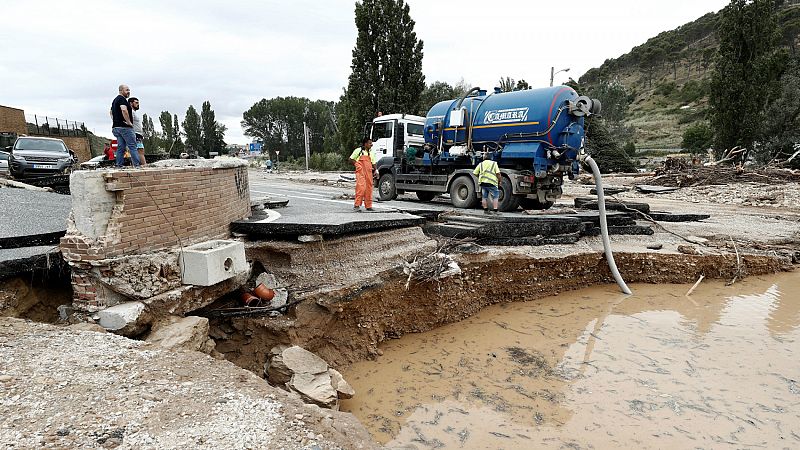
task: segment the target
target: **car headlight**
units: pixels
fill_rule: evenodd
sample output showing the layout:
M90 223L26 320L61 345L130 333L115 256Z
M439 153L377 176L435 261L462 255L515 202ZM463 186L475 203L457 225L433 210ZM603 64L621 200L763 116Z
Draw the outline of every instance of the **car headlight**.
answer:
M70 157L67 157L63 158L59 158L58 161L61 162L67 162L71 160L71 158Z

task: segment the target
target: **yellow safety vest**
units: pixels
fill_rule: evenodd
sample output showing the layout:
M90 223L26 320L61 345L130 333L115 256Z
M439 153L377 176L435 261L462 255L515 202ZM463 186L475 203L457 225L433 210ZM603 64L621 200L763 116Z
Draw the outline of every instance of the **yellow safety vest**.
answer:
M480 178L478 179L479 183L487 183L498 187L498 180L496 174L500 171L496 161L488 160L484 160L477 166L473 172L473 173Z

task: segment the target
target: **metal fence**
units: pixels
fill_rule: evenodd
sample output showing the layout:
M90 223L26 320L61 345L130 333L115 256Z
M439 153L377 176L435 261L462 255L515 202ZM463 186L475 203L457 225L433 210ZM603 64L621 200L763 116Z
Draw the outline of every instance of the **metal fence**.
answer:
M32 114L26 114L26 121L29 134L60 136L66 136L87 137L87 129L84 123L80 122Z

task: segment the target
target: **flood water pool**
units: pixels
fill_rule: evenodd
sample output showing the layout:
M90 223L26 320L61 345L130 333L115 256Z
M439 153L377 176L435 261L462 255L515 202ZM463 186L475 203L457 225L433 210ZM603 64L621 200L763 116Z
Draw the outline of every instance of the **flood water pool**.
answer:
M730 287L719 281L704 282L687 298L688 285L633 285L634 296L626 297L609 284L528 302L492 306L462 322L384 343L379 360L356 363L343 372L357 396L342 403L342 410L351 412L369 429L375 439L391 447L493 449L566 448L800 448L800 273L788 273L765 277L751 277Z

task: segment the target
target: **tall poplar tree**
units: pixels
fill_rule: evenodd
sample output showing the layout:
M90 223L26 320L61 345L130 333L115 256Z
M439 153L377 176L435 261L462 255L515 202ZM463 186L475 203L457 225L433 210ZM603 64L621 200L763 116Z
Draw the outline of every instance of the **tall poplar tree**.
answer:
M786 51L780 48L781 32L777 22L774 0L734 0L723 9L717 32L720 44L710 84L710 117L713 130L715 147L718 152L738 146L751 150L761 128L766 107L780 91L779 80L786 65Z
M208 153L203 147L201 119L194 107L190 105L187 110L183 123L184 132L186 137L186 143L187 147L191 147L199 156L208 157Z
M358 32L356 43L352 53L351 73L347 87L341 98L341 113L338 118L343 148L351 148L357 145L365 123L374 118L377 112L390 113L413 113L419 109L421 93L425 87L425 80L422 72L423 44L414 31L415 22L411 19L409 5L403 0L362 0L355 5L355 21Z
M217 137L217 124L215 118L215 114L212 109L209 100L202 103L201 116L202 138L204 153L207 156L209 152L216 151Z

